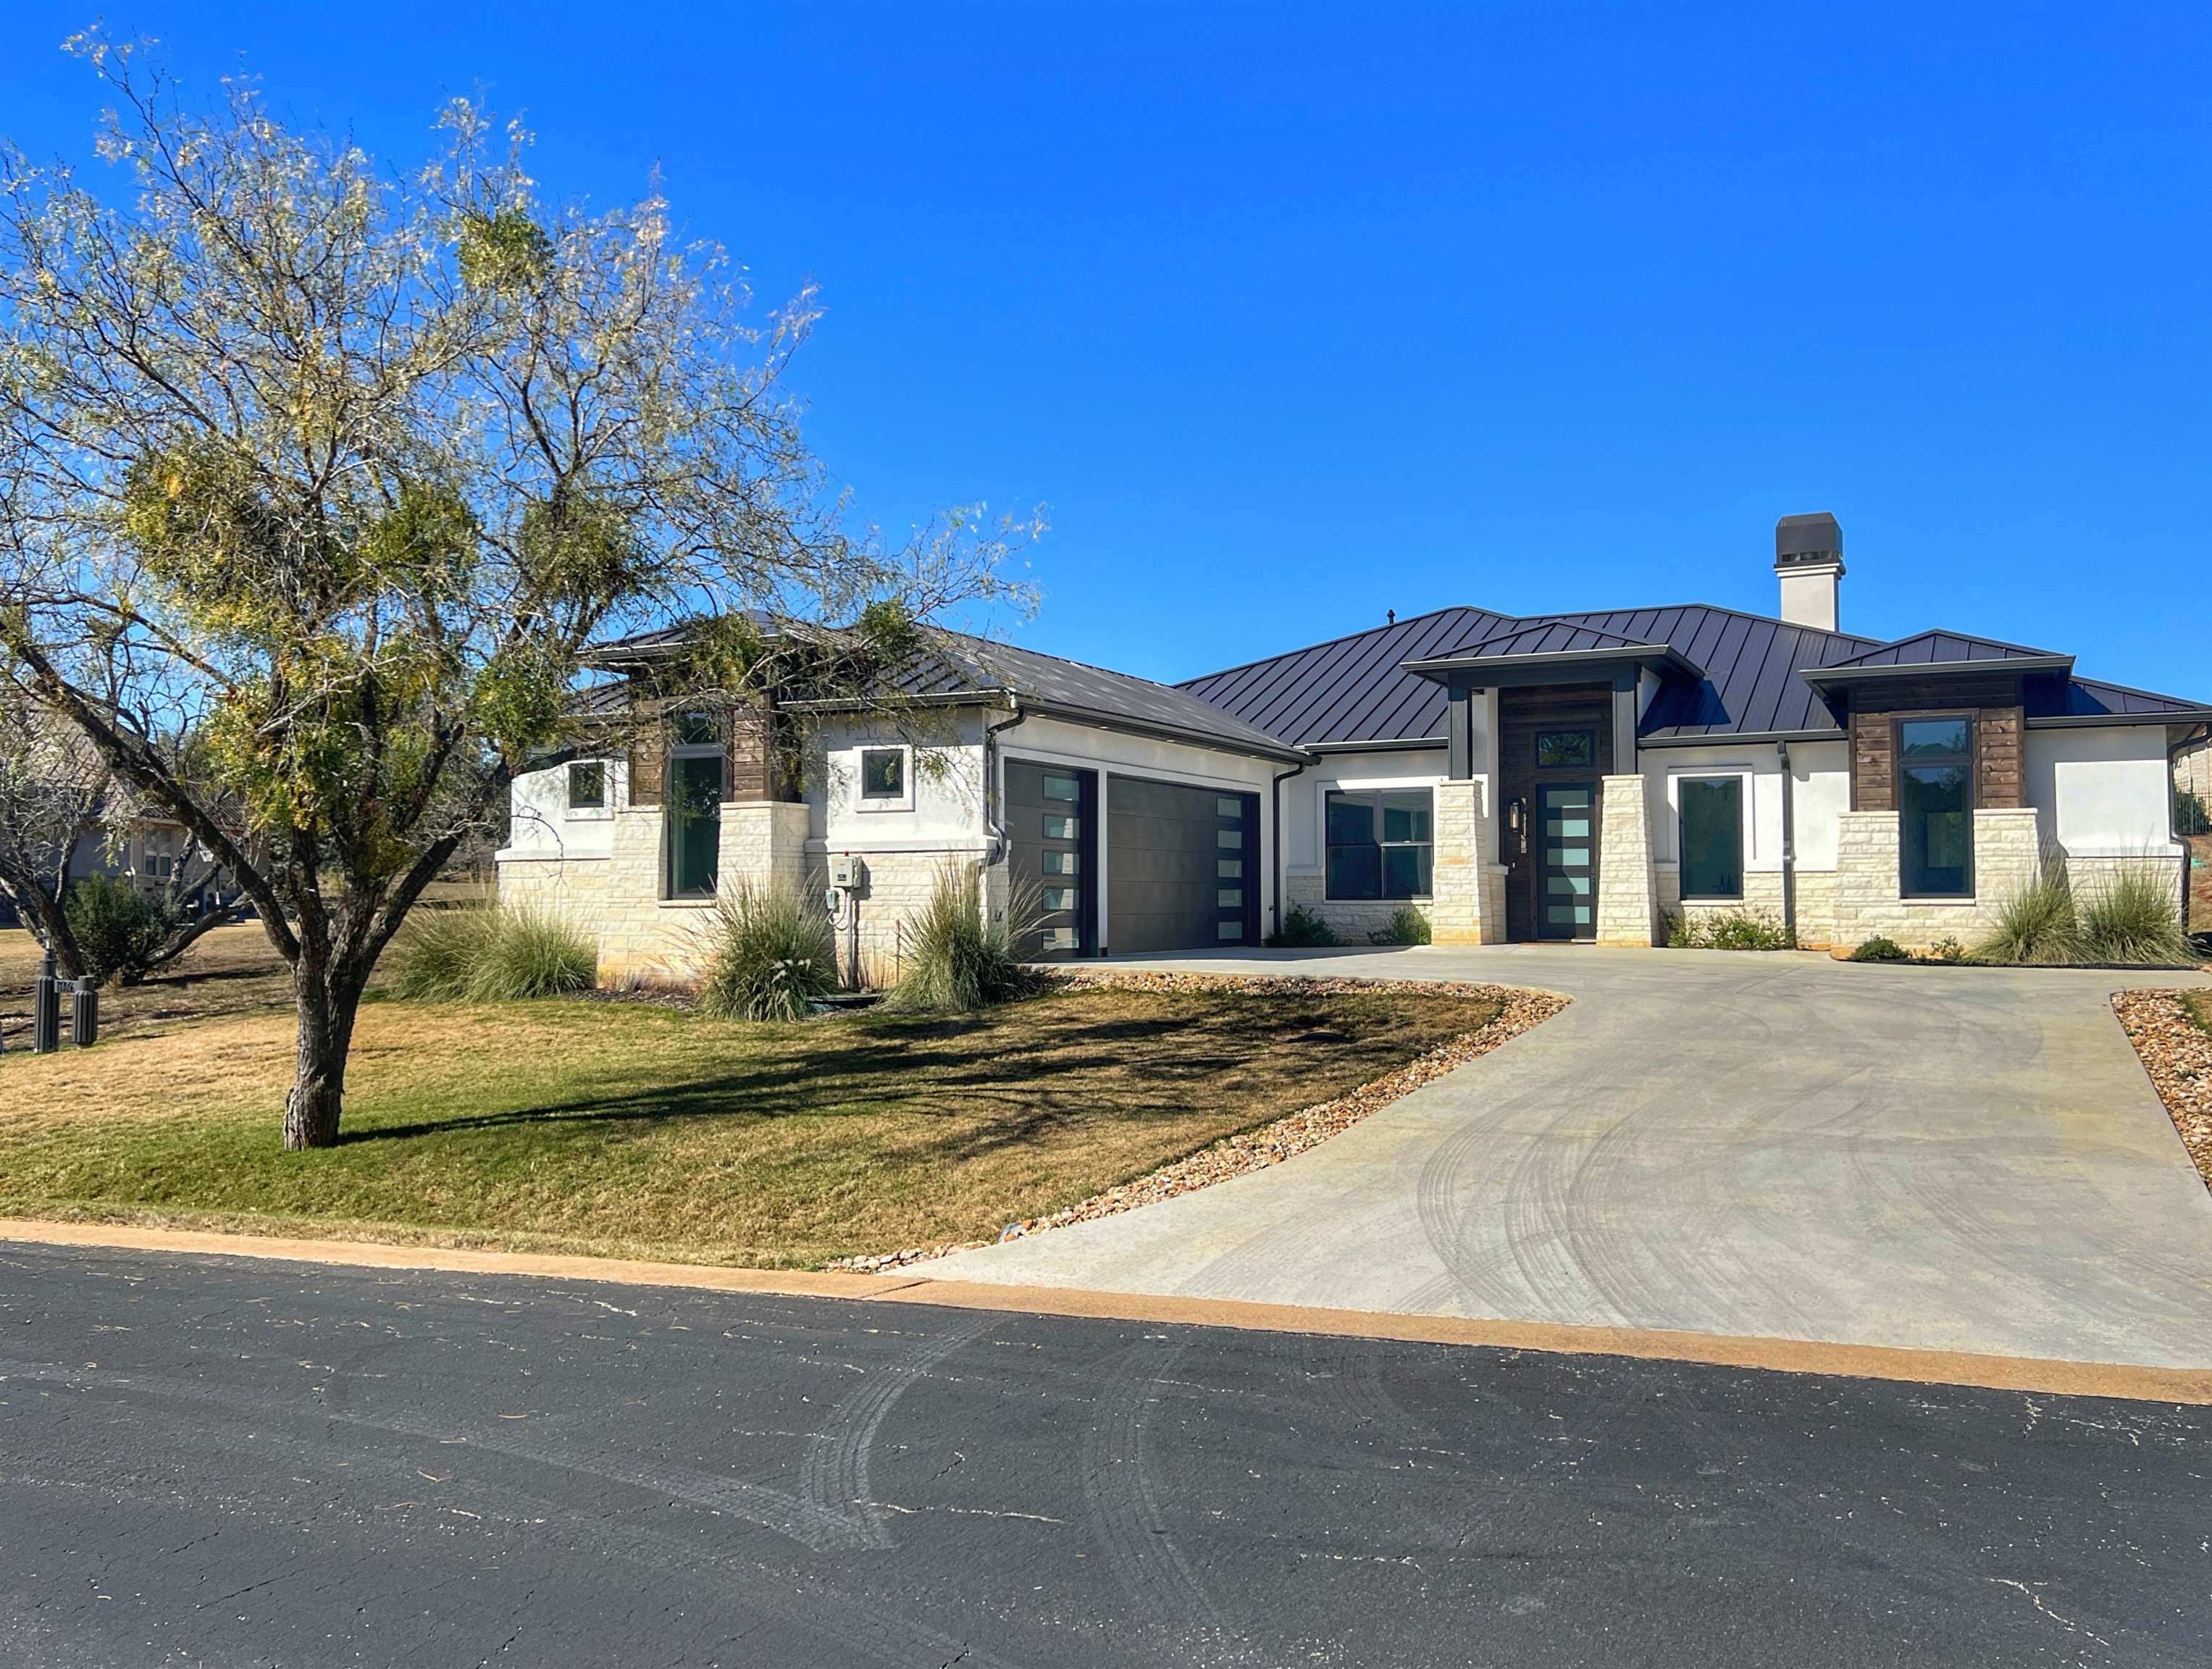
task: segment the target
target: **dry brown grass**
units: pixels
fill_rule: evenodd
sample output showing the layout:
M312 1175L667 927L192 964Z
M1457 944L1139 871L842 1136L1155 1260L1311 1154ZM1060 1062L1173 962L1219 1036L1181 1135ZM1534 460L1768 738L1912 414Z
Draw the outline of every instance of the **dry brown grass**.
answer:
M1106 990L1063 992L957 1020L860 1013L783 1026L741 1025L642 1004L581 1001L447 1008L374 1001L362 1011L341 1146L303 1155L280 1150L276 1120L292 1059L288 1008L144 1020L88 1054L9 1055L0 1068L0 1212L112 1217L748 1264L814 1264L840 1255L990 1236L1005 1222L1045 1215L1241 1131L1348 1091L1489 1021L1497 1004L1388 986L1328 995L1290 989L1187 995Z
M289 1008L293 998L289 973L257 922L212 929L163 972L136 987L112 986L101 993L102 1038L129 1036L215 1017ZM0 929L0 1022L9 1050L26 1045L29 1024L31 989L40 959L40 947L26 930Z

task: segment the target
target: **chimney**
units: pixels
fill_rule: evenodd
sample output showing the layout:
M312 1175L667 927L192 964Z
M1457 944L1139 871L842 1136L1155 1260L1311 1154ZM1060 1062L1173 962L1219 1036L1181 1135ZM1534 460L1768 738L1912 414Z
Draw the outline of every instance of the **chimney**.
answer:
M1838 588L1844 570L1840 527L1832 514L1819 513L1783 516L1776 524L1776 570L1780 583L1779 618L1790 624L1832 632L1838 629Z

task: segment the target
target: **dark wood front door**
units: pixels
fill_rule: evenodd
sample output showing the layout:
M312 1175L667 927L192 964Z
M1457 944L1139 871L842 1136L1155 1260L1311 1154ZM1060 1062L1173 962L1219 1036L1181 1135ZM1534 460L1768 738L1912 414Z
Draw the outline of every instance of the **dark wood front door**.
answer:
M1611 691L1607 686L1577 685L1500 691L1500 854L1507 867L1507 936L1513 941L1595 938L1599 862L1600 779L1611 771Z

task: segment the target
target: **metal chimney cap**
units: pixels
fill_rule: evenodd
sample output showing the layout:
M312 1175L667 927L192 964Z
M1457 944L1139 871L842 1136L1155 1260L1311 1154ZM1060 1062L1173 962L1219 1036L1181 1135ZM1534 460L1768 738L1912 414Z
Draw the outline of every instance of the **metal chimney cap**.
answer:
M1787 515L1779 518L1775 529L1776 563L1778 567L1816 563L1842 563L1843 539L1839 524L1832 514L1823 512Z

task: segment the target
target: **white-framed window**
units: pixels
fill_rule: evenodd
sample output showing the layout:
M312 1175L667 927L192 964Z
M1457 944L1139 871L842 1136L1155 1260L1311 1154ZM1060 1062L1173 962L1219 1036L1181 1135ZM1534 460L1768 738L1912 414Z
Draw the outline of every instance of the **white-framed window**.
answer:
M571 761L566 768L567 809L570 817L593 817L605 815L608 808L607 770L604 760Z
M1674 780L1677 807L1677 850L1681 898L1686 902L1735 902L1743 897L1745 777L1739 774L1679 777Z
M858 808L863 812L908 811L914 807L912 748L900 744L863 746L859 752Z

